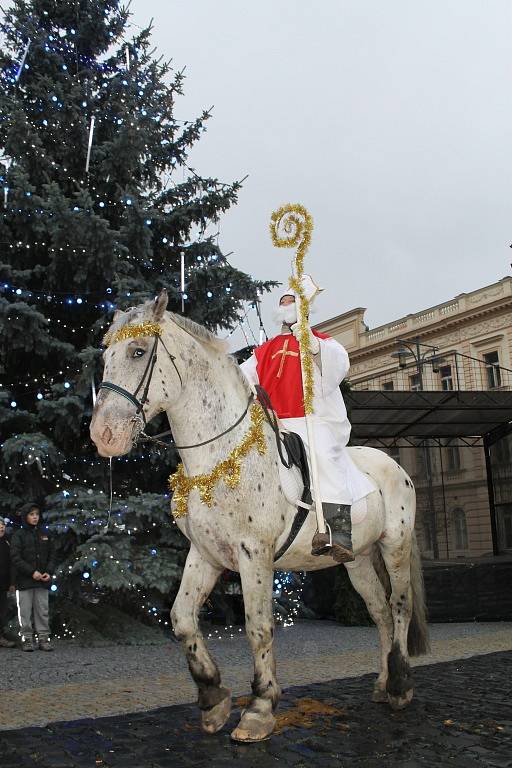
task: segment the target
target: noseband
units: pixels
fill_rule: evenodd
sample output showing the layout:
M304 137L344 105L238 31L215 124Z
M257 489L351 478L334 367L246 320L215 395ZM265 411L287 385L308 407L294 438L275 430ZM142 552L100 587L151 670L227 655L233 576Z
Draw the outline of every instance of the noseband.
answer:
M161 337L161 325L147 322L140 325L132 326L125 326L113 334L109 332L105 337L104 342L107 347L114 342L142 336L153 336L154 340L149 359L141 379L135 391L132 393L120 386L108 381L104 381L100 384L99 389L106 389L116 393L123 397L135 406L136 410L132 420L137 426L132 438L134 446L140 437L147 441L166 447L172 446L179 450L201 447L217 440L230 432L243 421L254 398L253 393L249 396L247 404L241 416L227 429L215 436L199 443L185 446L163 443L159 438L172 434L172 429L155 436L146 435L144 430L147 424L144 407L148 400L148 394L157 358L158 342L162 344L174 367L183 390L183 380L175 362L175 357L170 353ZM137 394L143 388L142 396L138 399Z
M167 348L159 333L154 333L154 340L149 359L141 379L135 391L131 393L127 390L112 382L104 381L100 384L99 389L106 389L114 392L122 396L136 407L133 421L140 424L140 429L145 428L147 423L145 414L144 407L148 400L148 394L157 358L158 348L158 342L162 344L174 367L180 381L181 388L183 388L183 380L175 362L176 357L172 355ZM143 387L142 396L138 400L137 395Z

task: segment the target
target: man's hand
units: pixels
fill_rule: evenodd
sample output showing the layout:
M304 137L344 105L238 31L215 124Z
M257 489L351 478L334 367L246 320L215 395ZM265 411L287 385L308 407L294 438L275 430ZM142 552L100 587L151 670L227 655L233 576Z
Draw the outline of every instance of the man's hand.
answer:
M38 571L34 571L33 575L32 573L32 578L37 581L43 580L42 579L42 574Z
M46 582L48 582L51 578L51 576L47 573L46 572L41 575L41 581Z
M315 355L319 352L320 348L320 344L318 339L312 332L311 328L308 328L309 334L309 341L311 353ZM300 338L301 332L300 325L298 322L291 326L291 330L296 339L300 342Z

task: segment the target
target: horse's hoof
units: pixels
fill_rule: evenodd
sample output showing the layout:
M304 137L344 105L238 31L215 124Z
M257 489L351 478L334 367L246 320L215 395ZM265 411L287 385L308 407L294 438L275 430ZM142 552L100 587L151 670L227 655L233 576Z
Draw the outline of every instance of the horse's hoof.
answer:
M375 686L373 690L372 697L372 701L376 703L388 703L388 695L385 689L377 686Z
M245 711L238 725L231 734L231 740L238 742L247 743L263 741L269 738L273 731L276 723L276 718L271 714L263 715L259 713L252 713L249 711Z
M220 702L210 709L201 711L201 726L203 731L209 734L213 734L219 731L225 724L229 718L231 711L231 692L226 690L227 696Z
M398 696L392 696L388 694L388 700L391 707L394 711L400 710L405 708L409 705L412 700L413 696L413 689L411 688L402 695Z

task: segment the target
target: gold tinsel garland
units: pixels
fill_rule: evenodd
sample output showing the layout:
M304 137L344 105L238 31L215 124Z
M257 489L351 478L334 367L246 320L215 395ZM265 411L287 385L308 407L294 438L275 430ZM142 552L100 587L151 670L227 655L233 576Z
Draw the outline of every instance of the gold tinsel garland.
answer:
M189 477L184 473L183 463L179 465L177 471L169 477L169 485L173 492L173 500L175 507L173 514L176 519L185 516L188 510L188 498L192 489L198 489L201 502L209 507L213 505L213 493L215 485L222 479L229 488L234 489L240 483L241 463L243 459L254 446L260 455L266 454L266 443L263 430L264 414L262 409L258 404L254 404L250 410L251 425L241 443L230 452L228 458L218 463L209 474L205 474Z
M313 221L311 216L305 207L299 204L287 204L272 213L270 227L271 238L274 246L282 248L297 248L297 252L295 257L296 273L289 281L289 286L299 298L299 309L298 318L300 333L299 340L302 364L304 404L305 414L313 414L314 378L312 357L310 348L309 315L309 301L305 295L302 283L304 259L311 240ZM279 232L282 227L287 235L282 236Z
M117 331L113 333L110 330L104 337L103 342L104 346L110 346L111 344L131 338L137 338L139 337L161 335L162 331L162 326L157 323L147 321L140 324L123 326Z

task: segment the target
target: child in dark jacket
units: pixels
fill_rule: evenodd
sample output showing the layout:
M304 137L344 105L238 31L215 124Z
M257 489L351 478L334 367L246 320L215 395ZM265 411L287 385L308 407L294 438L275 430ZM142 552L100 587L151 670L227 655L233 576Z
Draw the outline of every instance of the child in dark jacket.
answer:
M0 647L9 648L15 647L15 643L7 639L4 635L4 628L7 619L8 603L8 592L12 588L12 582L10 550L9 542L6 537L6 527L4 519L0 517Z
M14 568L18 616L22 639L22 649L26 651L34 651L34 634L37 633L39 650L52 651L49 639L48 593L55 566L55 549L50 536L40 525L40 509L35 505L30 505L23 514L23 527L15 532L11 541L11 557ZM32 613L35 621L32 626Z

